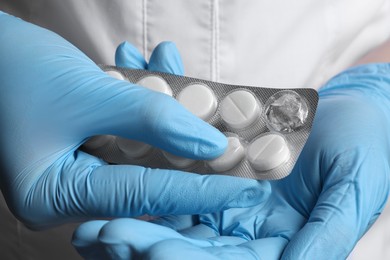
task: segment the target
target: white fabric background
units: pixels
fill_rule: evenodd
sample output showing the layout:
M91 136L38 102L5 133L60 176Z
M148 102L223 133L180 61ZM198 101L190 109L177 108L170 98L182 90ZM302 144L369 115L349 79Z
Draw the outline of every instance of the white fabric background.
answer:
M161 1L155 0L99 0L50 0L1 0L0 9L47 28L56 32L77 46L97 63L114 64L114 54L116 46L125 39L133 44L147 57L158 43L165 40L175 41L182 55L187 76L197 77L226 83L286 88L291 87L304 87L317 88L332 76L347 67L367 52L386 40L390 33L390 0L338 0L322 1L304 0L290 1L276 0L272 1L252 0L202 0L192 1L170 0ZM10 215L1 201L0 222L0 259L78 259L69 242L73 225L44 232L32 232L27 230ZM351 255L351 259L390 259L389 246L390 224L390 213L385 213L389 216L382 216L361 242L355 252Z

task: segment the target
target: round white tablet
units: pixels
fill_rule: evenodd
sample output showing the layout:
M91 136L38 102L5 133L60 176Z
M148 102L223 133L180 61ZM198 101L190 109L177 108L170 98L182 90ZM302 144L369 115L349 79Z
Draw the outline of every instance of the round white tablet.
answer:
M124 76L119 72L114 70L109 70L104 72L108 73L107 74L117 79L121 80L125 80Z
M174 166L180 169L186 168L191 166L192 165L196 162L195 160L178 156L172 154L164 151L162 152L165 158Z
M96 149L101 148L105 146L107 146L113 141L115 137L111 135L97 135L99 136L94 136L87 140L87 142L83 144L84 147L88 149Z
M200 83L196 83L186 87L181 91L177 97L177 100L186 108L195 115L202 119L206 121L212 117L215 113L217 108L218 103L214 93L210 88Z
M262 110L257 100L252 93L244 90L237 90L227 95L222 101L220 105L220 114L222 119L226 125L234 129L241 129L251 125L253 123L260 118L261 110Z
M158 76L152 75L144 77L135 84L140 85L146 88L172 96L172 90L168 83L162 78Z
M127 157L137 159L135 158L140 158L147 155L151 150L152 146L149 145L145 143L137 141L119 137L116 137L116 143L118 147L126 156Z
M269 134L260 137L251 143L248 148L247 153L247 158L254 169L258 171L265 171L273 169L279 166L288 161L290 157L290 153L289 149L285 140L282 136L275 134Z
M208 166L212 169L217 172L222 172L227 171L233 168L244 158L245 154L245 150L240 141L237 137L227 137L228 141L228 146L224 154L221 156L213 160L207 161Z

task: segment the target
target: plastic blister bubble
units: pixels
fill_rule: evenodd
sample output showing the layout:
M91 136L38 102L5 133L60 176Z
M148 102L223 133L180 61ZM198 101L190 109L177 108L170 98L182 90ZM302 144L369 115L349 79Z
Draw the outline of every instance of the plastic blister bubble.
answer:
M308 113L308 107L307 103L304 98L299 95L293 91L282 91L277 93L270 97L266 107L266 118L269 124L274 130L282 132L291 132L296 130L303 126L306 121Z

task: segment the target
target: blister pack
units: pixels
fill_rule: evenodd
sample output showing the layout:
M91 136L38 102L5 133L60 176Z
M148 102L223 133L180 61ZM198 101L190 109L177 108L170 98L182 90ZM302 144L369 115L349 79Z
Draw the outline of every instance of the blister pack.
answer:
M281 179L290 173L309 135L317 106L318 100L318 93L313 89L304 88L292 89L280 89L231 85L193 78L143 70L126 69L112 66L100 66L104 71L114 77L172 96L191 112L218 129L228 137L228 148L222 156L210 161L198 161L173 155L144 143L115 136L97 136L90 139L82 146L85 151L113 164L134 164L154 168L175 169L202 174L221 174L256 179Z

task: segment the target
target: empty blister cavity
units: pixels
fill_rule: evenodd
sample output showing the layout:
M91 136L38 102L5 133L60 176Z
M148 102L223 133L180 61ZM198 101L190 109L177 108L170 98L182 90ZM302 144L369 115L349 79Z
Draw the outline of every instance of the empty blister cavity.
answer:
M150 76L148 76L144 77L135 84L137 84L152 90L172 96L172 90L168 83L162 78L158 76L152 75Z
M251 125L255 122L260 118L261 111L261 107L258 101L252 93L248 91L244 90L238 90L232 92L225 97L222 101L220 105L220 114L222 119L226 125L234 129L242 129L247 127Z
M124 76L119 72L114 70L108 70L104 72L108 73L107 74L117 79L121 80L125 80Z
M277 93L270 97L266 104L266 108L265 113L268 125L274 130L281 132L292 132L298 129L303 126L306 121L308 113L308 106L306 102L300 95L293 91L282 91Z
M147 155L151 150L152 148L153 147L145 143L133 140L117 137L115 140L118 147L125 155L126 157L131 158L141 158Z
M270 170L282 165L290 159L290 151L288 146L284 138L277 134L268 134L261 136L252 142L249 146L247 150L247 158L251 165L254 169L261 172Z
M178 94L177 99L182 105L195 115L200 118L206 121L212 117L215 113L218 105L217 99L214 93L210 88L203 84L195 83L197 84L192 84L186 87Z
M167 160L170 163L174 166L180 169L188 168L189 167L195 164L196 162L195 160L178 156L172 154L164 151L165 152L162 152L164 156Z
M224 154L217 158L213 160L207 161L207 165L213 170L217 172L222 172L230 170L236 166L236 165L242 161L245 156L245 150L243 146L240 141L240 139L234 136L229 136L231 137L227 137L228 141L228 146Z
M91 149L92 150L102 148L107 146L111 144L115 138L115 136L109 135L97 135L99 136L94 136L87 140L87 142L82 145L87 149Z

